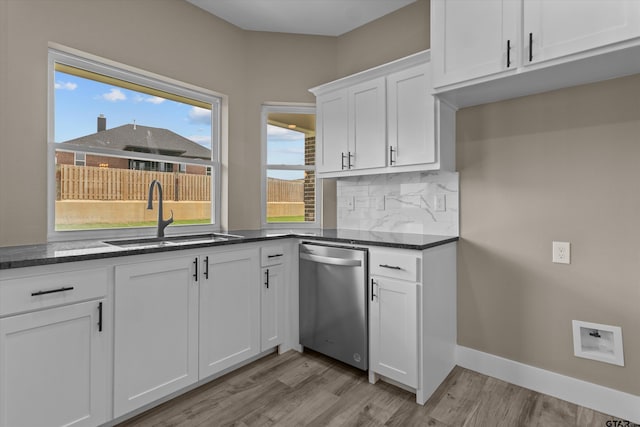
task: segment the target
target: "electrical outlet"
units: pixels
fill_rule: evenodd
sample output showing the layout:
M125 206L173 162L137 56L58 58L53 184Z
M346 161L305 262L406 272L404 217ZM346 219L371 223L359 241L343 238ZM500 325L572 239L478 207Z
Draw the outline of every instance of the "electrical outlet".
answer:
M440 193L434 195L433 199L434 211L439 212L445 212L446 210L446 194Z
M351 211L355 210L355 198L352 196L350 196L346 198L346 208Z
M570 264L570 242L560 242L552 241L552 263Z

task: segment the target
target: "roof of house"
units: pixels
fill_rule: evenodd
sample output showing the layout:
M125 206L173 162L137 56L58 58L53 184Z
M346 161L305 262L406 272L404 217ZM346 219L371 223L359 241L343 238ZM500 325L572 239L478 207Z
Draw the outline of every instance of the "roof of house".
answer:
M70 140L58 144L61 149L65 145L81 145L119 150L159 154L189 158L211 159L211 151L196 142L181 136L167 129L128 124Z

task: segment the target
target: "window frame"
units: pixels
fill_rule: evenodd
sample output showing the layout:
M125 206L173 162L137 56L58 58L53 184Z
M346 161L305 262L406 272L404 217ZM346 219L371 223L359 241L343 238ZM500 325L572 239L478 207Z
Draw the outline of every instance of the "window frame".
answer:
M322 180L317 177L316 165L299 165L267 164L267 131L268 117L270 113L312 114L316 115L316 108L315 104L303 103L266 103L262 105L261 118L261 222L262 228L267 229L317 228L321 226L322 206ZM315 172L315 213L313 222L287 222L267 223L267 171L270 169L302 171L311 170Z
M226 96L222 94L143 70L73 49L50 43L48 51L48 94L47 153L47 241L56 241L139 236L155 236L156 226L104 229L55 231L56 167L55 154L56 150L55 133L55 63L57 62L144 86L157 89L195 100L211 104L212 117L211 154L211 160L191 159L186 163L211 167L211 223L205 224L183 225L173 227L169 226L165 230L166 235L197 233L220 231L221 227L222 172L220 156L222 139L226 133L227 123L222 121L226 114L222 111L227 102ZM141 155L134 152L125 152L128 159L178 163L178 158L164 155L148 153ZM82 147L83 153L113 155L114 152L93 147Z

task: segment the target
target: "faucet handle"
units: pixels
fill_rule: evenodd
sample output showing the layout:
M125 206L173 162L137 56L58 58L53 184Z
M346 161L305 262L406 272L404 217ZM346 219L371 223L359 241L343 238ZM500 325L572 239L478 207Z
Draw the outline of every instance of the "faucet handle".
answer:
M170 218L166 221L167 225L173 223L174 219L173 211L172 209L170 210L171 214Z

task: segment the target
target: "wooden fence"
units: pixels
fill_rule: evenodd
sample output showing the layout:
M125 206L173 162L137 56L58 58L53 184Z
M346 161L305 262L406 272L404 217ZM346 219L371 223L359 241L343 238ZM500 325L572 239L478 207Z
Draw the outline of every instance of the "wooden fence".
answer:
M304 180L285 180L273 178L268 178L267 183L267 202L304 202Z
M57 200L147 200L149 185L154 178L162 184L164 200L183 201L209 201L211 193L211 176L169 172L160 172L84 166L64 165L58 165L56 178L57 186ZM267 202L304 202L304 180L284 180L272 178L268 178L267 185ZM154 200L158 193L154 190Z
M211 187L211 180L209 176L169 172L160 172L84 166L58 165L57 170L57 200L147 200L149 185L154 179L159 181L163 187L163 200L184 201L210 201ZM157 199L157 191L154 191L154 199Z

